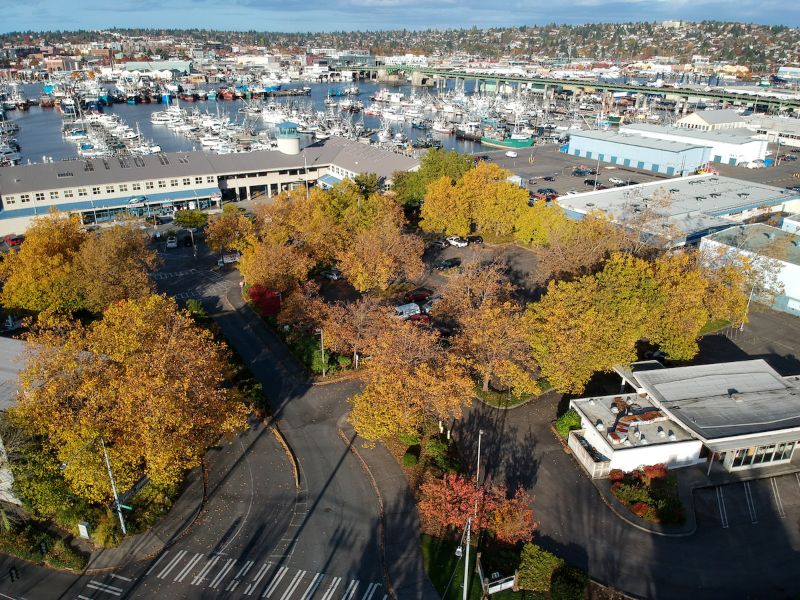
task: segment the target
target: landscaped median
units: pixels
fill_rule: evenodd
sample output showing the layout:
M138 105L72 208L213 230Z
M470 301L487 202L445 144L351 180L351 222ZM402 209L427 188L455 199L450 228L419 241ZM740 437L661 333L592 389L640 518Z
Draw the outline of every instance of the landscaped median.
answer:
M0 537L0 553L9 555L32 563L43 564L52 568L79 572L83 570L87 563L87 556L71 547L67 539L57 536L43 528L38 527L32 523L24 524L10 521L4 512L3 517L5 527Z
M611 483L611 493L637 517L653 524L670 525L682 525L686 520L685 512L678 493L677 475L669 472L666 465L660 464L649 466L645 466L627 473L617 469L611 471L609 477Z

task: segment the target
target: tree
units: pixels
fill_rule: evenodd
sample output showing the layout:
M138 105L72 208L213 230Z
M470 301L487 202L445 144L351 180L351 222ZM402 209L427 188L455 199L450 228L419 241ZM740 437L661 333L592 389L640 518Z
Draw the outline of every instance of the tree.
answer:
M510 300L513 292L513 288L506 272L506 267L498 261L488 263L473 262L466 265L457 273L449 278L440 289L440 301L434 305L434 313L439 316L453 315L461 321L467 315L479 309L486 303L502 303Z
M452 183L456 182L468 171L473 167L472 158L468 155L460 154L454 151L446 151L438 149L432 149L425 153L420 162L420 168L416 171L395 173L393 177L394 189L400 204L407 207L418 207L426 194L426 188L430 183L443 177L447 177Z
M259 241L245 249L240 260L239 267L240 271L248 285L259 285L276 292L283 293L289 292L296 288L307 276L314 263L306 254L295 246L290 244L274 244L264 241Z
M529 543L524 546L520 556L520 563L518 577L518 586L523 589L541 593L549 593L554 573L564 566L564 561L533 543Z
M247 410L222 384L225 378L226 352L209 331L198 328L188 314L179 310L173 299L155 295L142 299L120 301L108 307L100 320L86 326L64 319L46 321L30 336L32 356L20 376L20 400L11 413L16 423L30 434L42 437L45 450L54 452L61 461L69 461L63 475L75 493L93 502L109 501L110 493L104 461L96 443L99 436L107 445L118 489L127 490L144 475L157 485L171 485L180 481L185 471L198 465L207 447L224 433L243 427Z
M462 186L454 185L450 177L444 176L428 184L425 194L425 200L422 205L420 226L424 231L463 236L468 235L471 229L471 198Z
M471 205L472 210L470 217L478 231L506 239L513 234L515 225L522 212L527 209L528 191L507 180L511 173L495 164L483 161L464 175L456 186L463 188L463 193L472 198Z
M520 485L512 498L506 498L505 488L501 488L497 493L500 499L490 516L488 526L498 540L510 544L515 544L523 541L527 542L531 540L537 525L534 520L534 514L530 506L532 499Z
M561 209L555 203L549 204L543 200L536 200L528 209L520 212L517 217L514 229L514 239L522 243L536 248L549 246L551 238L551 232L568 227L568 218Z
M3 281L2 302L7 309L37 312L48 310L76 311L82 308L81 294L75 283L75 268L72 261L87 237L77 215L67 215L53 211L44 216L34 219L18 252L7 253L0 264L0 277Z
M74 259L75 265L76 286L79 290L82 297L82 306L93 312L100 313L111 303L131 298L141 298L152 293L155 287L148 274L160 264L157 254L147 246L146 234L130 225L119 225L109 228L105 228L84 240Z
M225 204L221 214L211 220L206 230L206 240L209 247L213 252L222 252L226 250L235 250L242 254L254 241L255 227L252 221L246 216L242 210L232 204Z
M352 302L327 305L322 324L329 347L339 353L352 355L354 364L358 367L359 356L376 336L388 317L386 311L374 297L366 296Z
M180 210L175 213L174 222L181 227L190 228L199 228L205 226L208 221L208 215L199 210Z

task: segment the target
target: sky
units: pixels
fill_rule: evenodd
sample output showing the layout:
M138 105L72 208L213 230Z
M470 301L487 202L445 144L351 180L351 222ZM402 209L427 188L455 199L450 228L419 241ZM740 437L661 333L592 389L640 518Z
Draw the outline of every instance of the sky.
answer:
M10 0L4 3L0 21L0 31L99 29L112 27L183 28L203 28L229 30L290 31L366 30L406 28L411 29L537 25L551 23L650 21L673 19L698 21L706 19L800 26L800 0L554 0L550 2L539 0L104 0L100 2L81 0Z

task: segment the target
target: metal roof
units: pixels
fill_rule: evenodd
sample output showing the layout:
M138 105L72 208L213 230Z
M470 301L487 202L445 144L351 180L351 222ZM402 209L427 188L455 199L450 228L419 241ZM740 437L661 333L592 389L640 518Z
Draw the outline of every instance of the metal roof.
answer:
M622 126L619 131L623 133L629 132L638 135L645 135L672 136L684 138L691 138L710 146L715 143L723 143L739 145L757 142L763 142L763 140L754 140L753 133L746 129L734 129L712 130L708 131L644 123L637 123Z
M800 428L800 389L795 380L783 378L762 359L756 360L672 368L634 373L634 378L653 400L675 420L705 440L715 440L743 436L751 436Z
M721 110L706 110L696 111L679 120L678 123L683 121L690 117L694 116L700 119L709 125L714 125L732 123L738 123L745 122L738 110L732 109L723 109Z
M572 145L572 140L581 138L613 143L623 144L629 146L672 152L682 152L698 148L706 148L707 144L681 142L648 138L637 135L625 134L612 131L593 130L589 131L584 131L570 132L570 145Z
M794 264L800 266L800 235L763 224L762 223L735 226L707 236L709 240L757 254L763 254L765 250L770 250L770 256L778 260Z

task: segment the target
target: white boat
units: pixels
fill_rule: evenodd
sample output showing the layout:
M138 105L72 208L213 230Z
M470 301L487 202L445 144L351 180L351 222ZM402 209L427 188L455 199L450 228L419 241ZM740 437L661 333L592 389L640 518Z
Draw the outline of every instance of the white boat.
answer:
M438 119L433 122L432 130L444 134L453 134L453 125Z

